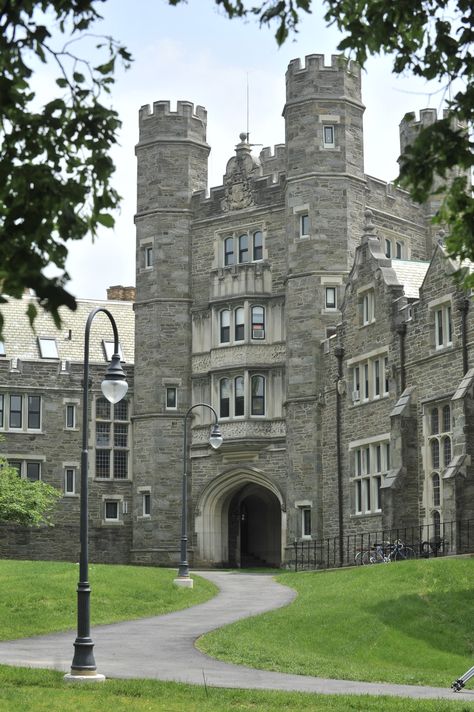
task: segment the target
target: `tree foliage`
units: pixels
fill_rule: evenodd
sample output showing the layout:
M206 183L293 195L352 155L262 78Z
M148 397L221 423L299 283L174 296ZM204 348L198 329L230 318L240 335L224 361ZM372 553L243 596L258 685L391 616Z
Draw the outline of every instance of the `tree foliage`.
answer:
M446 101L447 114L435 124L423 128L406 151L400 164L399 184L408 190L415 201L424 202L434 192L444 197L435 220L449 228L445 244L451 257L474 260L474 203L471 186L471 178L474 161L472 130L474 119L474 7L471 0L322 0L326 22L337 27L344 36L337 49L348 54L363 67L369 56L384 53L393 57L393 72L399 75L408 71L427 80L437 80L444 84L447 95L453 93L453 97ZM240 0L214 0L230 18L254 15L263 24L275 26L276 41L280 46L291 32L296 32L300 21L317 0L266 0L256 5ZM184 0L169 0L174 6Z
M115 111L101 103L101 97L110 92L117 58L126 64L131 60L128 52L110 37L96 37L94 51L99 59L94 63L78 56L78 42L86 37L92 25L100 16L95 7L101 0L0 0L0 281L2 294L20 298L26 287L33 289L41 305L51 313L58 326L60 322L58 308L63 304L75 310L75 298L64 289L69 276L66 272L67 242L83 238L88 233L95 237L99 224L111 228L114 223L111 211L118 206L119 196L110 184L114 166L109 154L111 146L116 142L120 122ZM42 64L55 68L56 95L43 106L38 106L33 85L35 67ZM59 270L59 277L46 277L44 270L52 264ZM36 309L32 306L29 311L30 322L35 318ZM56 48L58 37L64 44ZM0 333L3 321L0 313Z
M61 492L53 487L41 481L32 481L19 477L17 470L9 466L5 458L0 458L0 522L7 523L14 523L26 526L37 526L41 524L51 524L51 515L57 500L61 496Z

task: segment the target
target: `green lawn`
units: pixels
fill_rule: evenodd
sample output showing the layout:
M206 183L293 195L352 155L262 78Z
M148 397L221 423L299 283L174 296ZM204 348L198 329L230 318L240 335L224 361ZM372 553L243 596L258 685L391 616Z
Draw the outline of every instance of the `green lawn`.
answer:
M206 635L197 643L200 649L213 656L232 662L258 668L333 678L441 686L447 687L473 664L474 636L474 558L460 559L435 559L312 573L286 574L277 577L280 582L297 589L298 595L294 603L288 607L251 619L244 620Z
M472 707L467 703L462 704L462 698L453 696L453 701L400 699L384 697L319 695L245 690L232 690L158 682L147 680L108 680L104 683L92 684L65 684L60 673L45 671L0 667L0 709L10 712L90 712L181 712L258 712L263 711L306 712L472 712Z
M4 640L76 628L76 591L79 569L77 564L58 562L0 560L0 640ZM162 614L200 603L214 596L217 590L213 584L201 578L195 580L193 589L175 587L172 582L176 575L176 570L147 567L100 565L89 565L89 579L91 586L91 624L94 625Z
M421 670L424 683L447 686L472 664L472 597L471 583L474 560L439 560L312 574L282 574L281 581L298 589L298 599L288 608L230 628L204 640L216 642L221 634L238 659L256 666L292 670L309 674L363 678L367 670L380 670L380 679L403 679L407 671ZM274 710L324 712L468 712L472 707L455 694L452 701L399 699L387 697L321 695L209 688L146 680L108 680L102 684L65 684L62 673L0 666L0 710L15 712L111 712L220 712ZM0 638L6 639L75 627L77 565L64 563L0 561ZM171 584L176 570L94 565L90 567L92 625L128 618L148 616L182 608L210 598L216 589L208 582L196 576L194 589L177 589ZM438 666L448 663L443 675L432 669L434 655ZM352 674L343 674L344 665Z

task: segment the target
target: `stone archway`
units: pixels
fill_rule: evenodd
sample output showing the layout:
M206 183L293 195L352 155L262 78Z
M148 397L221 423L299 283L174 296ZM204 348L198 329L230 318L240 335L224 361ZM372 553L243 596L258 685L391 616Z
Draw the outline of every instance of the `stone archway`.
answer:
M282 496L278 488L260 471L253 469L227 471L209 483L199 498L195 521L197 544L194 558L196 563L214 566L224 565L239 566L257 565L280 566L283 560L286 532L286 513Z

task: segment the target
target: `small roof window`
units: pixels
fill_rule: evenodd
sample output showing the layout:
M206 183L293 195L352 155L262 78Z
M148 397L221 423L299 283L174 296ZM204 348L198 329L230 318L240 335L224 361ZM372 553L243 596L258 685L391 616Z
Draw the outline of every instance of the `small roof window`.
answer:
M3 341L0 341L0 357L4 357L6 356L5 345Z
M39 337L38 340L40 354L41 358L58 359L59 357L56 339L52 338L43 337Z
M103 345L105 356L107 361L111 361L112 357L114 353L114 348L115 344L114 341L109 341L103 340ZM119 351L120 359L123 363L125 360L123 354L122 348L119 342Z

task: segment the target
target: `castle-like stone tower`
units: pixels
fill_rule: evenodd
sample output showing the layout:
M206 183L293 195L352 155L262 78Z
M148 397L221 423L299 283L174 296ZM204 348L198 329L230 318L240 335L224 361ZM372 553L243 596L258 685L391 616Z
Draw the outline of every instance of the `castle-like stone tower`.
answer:
M246 134L242 134L226 167L223 183L206 197L207 170L206 115L204 109L182 101L173 112L165 101L141 109L138 146L137 279L134 437L134 532L132 561L170 565L179 559L184 414L192 404L207 403L216 410L224 439L221 449L211 452L207 440L212 419L210 410L196 407L192 420L189 474L189 555L193 564L240 565L255 563L281 565L291 557L293 541L320 535L338 515L337 496L332 493L329 509L323 502L321 419L325 418L321 344L333 333L340 318L344 286L362 230L364 210L369 205L383 240L399 257L424 256L426 249L425 215L402 192L364 175L360 67L334 56L328 66L320 54L291 62L286 76L285 143L254 156Z

